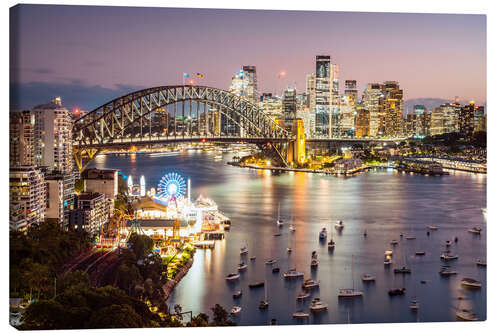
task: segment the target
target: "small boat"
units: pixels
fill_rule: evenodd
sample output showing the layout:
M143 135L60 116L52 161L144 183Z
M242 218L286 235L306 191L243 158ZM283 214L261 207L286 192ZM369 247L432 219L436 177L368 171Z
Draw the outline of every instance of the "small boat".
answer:
M298 294L296 298L298 300L302 300L307 298L311 296L309 295L311 294L302 292Z
M394 246L398 244L399 242L397 240L393 240L389 243L393 246Z
M404 235L401 231L400 236L400 238L403 238Z
M326 303L320 302L322 301L318 298L314 298L309 307L312 312L320 312L326 310L327 310L328 307Z
M240 249L240 255L243 255L248 253L248 250L246 246L242 247Z
M419 304L416 298L413 298L410 303L409 308L413 311L418 311L419 307Z
M476 263L477 266L486 267L486 261L480 260L482 259L478 259L477 258Z
M386 255L384 256L392 256L393 252L392 250L386 250L384 254Z
M249 284L249 288L255 288L262 287L264 286L264 282L252 282L254 283Z
M406 290L405 288L399 288L395 289L392 289L388 291L389 296L391 296L404 295Z
M395 274L409 274L411 273L411 269L404 266L400 268L395 268L394 271Z
M363 234L364 237L367 237L367 231L366 228Z
M319 286L319 281L316 281L312 279L308 279L302 283L302 288L307 290L309 289L318 288Z
M447 266L442 266L442 267L439 272L441 276L445 276L456 275L457 273L458 272L449 268L451 267Z
M462 286L478 289L480 289L482 286L481 282L470 278L463 278L461 282Z
M311 261L311 265L310 263L311 268L315 268L318 267L319 263L319 260L315 258L314 257Z
M317 252L315 251L313 251L311 255L311 256L312 259L316 259L317 257Z
M467 231L475 234L480 234L482 230L480 227L474 227L470 229Z
M265 264L267 265L271 265L277 262L275 259L270 259L266 261Z
M278 219L277 222L276 222L279 227L282 227L284 223L281 219Z
M366 273L364 274L363 274L361 278L363 282L374 282L376 279L376 277L370 274Z
M231 273L226 276L226 280L229 281L231 281L238 280L240 276L240 274L236 273Z
M428 231L426 233L428 237L430 234L430 232Z
M272 273L279 273L280 272L280 268L278 267L276 267L272 269Z
M408 240L412 240L416 239L416 237L412 235L408 236L406 236L405 239Z
M246 263L242 262L238 265L238 266L237 270L240 271L246 270L245 269L249 266Z
M297 229L293 226L295 225L290 225L289 229L291 232L295 232L296 230Z
M392 260L389 256L385 256L387 257L384 259L384 265L390 265L392 264Z
M261 300L263 301L260 301L259 305L259 309L263 310L268 308L269 304L270 303L266 300Z
M279 202L278 211L278 217L276 222L278 226L279 227L281 228L282 227L284 223L280 216L280 204Z
M333 250L335 247L335 241L334 243L333 239L330 239L328 242L328 250Z
M455 243L459 242L458 241L458 237L455 237L454 240Z
M470 311L465 309L461 309L456 312L456 315L457 319L465 321L477 321L478 319L477 315L474 313Z
M417 256L421 256L425 255L425 251L416 251L415 254Z
M289 270L283 274L283 276L285 279L294 278L300 278L304 276L304 273L302 272L296 271L296 269L291 269Z
M428 229L433 230L438 230L438 227L433 225L429 225L431 226L428 226Z
M327 237L327 232L326 228L323 227L319 234L319 239L322 240L326 239Z
M281 233L276 233L272 236L277 237L281 236Z
M292 317L298 319L305 318L309 318L309 313L301 312L296 312L292 314Z
M288 253L292 252L292 248L288 247L287 250Z
M237 306L233 306L230 313L232 314L230 315L237 315L241 312L242 308Z
M234 299L239 298L242 296L242 291L240 290L234 293L233 294L232 296Z
M273 318L272 318L270 322L270 325L277 325L277 319Z
M256 259L256 256L252 256L251 258L250 256L250 260L252 260L252 261Z
M339 289L338 296L339 297L361 297L363 296L363 292L350 288L346 288L348 289Z
M448 261L458 259L458 256L450 253L442 253L440 257L442 259L440 260Z
M335 229L341 231L344 227L343 221L339 220L335 225Z
M428 282L425 280L421 280L420 282L421 284L425 284Z

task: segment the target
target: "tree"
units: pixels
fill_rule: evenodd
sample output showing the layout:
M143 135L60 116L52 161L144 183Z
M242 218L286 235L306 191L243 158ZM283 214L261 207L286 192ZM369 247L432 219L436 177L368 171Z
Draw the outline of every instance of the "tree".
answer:
M213 324L217 326L231 326L235 325L235 323L228 319L229 315L227 311L220 305L219 304L215 304L215 306L211 308L211 309L213 313Z
M130 236L129 243L132 250L135 254L137 258L138 259L142 259L144 258L151 253L152 253L153 247L153 240L149 237L145 235L139 235L135 233L134 233Z
M98 311L94 311L89 320L85 328L131 328L144 327L144 323L145 324L141 318L134 310L130 305L126 304L121 305L115 304L103 308Z
M23 316L24 324L20 327L23 329L27 329L31 330L36 329L60 329L65 328L65 324L61 321L64 317L65 308L59 303L54 300L43 300L31 304L26 310Z

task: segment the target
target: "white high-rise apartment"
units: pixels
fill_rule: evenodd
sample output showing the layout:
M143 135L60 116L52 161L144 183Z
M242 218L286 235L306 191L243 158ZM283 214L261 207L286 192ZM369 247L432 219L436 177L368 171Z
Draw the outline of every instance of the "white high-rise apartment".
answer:
M32 110L35 117L35 127L34 136L35 140L34 147L34 154L35 164L41 167L47 167L49 171L59 171L65 173L72 173L73 168L72 151L72 118L70 113L66 108L62 107L61 100L58 96L46 104L37 106Z
M19 166L23 166L34 165L34 133L35 121L34 114L28 110L23 111L10 111L10 134L9 132L10 139L9 141L10 145L10 167Z
M376 83L369 83L366 87L363 94L363 99L364 109L369 112L369 137L375 137L379 136L379 132L381 124L380 118L383 108L383 92L382 94L383 85Z
M37 224L43 221L45 217L46 203L46 185L43 174L39 169L33 166L18 166L10 168L9 181L10 213L10 228L18 230L22 230L33 224Z
M256 66L243 66L241 70L233 76L229 92L241 97L244 97L250 101L256 103L258 102L257 81Z

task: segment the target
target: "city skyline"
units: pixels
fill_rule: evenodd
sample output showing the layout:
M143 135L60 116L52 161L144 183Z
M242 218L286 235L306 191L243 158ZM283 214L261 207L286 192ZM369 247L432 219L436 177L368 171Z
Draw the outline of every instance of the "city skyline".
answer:
M60 94L70 107L77 106L86 109L92 109L117 96L145 87L174 84L182 84L182 73L204 73L204 78L194 83L228 90L232 76L244 65L256 65L259 80L258 93L269 92L281 94L287 86L296 86L299 92L305 91L306 75L314 72L314 57L319 54L331 54L334 63L339 65L340 90L344 92L344 80L357 79L360 94L367 83L397 80L405 93L405 100L421 98L441 98L450 100L455 96L460 96L461 101L475 100L479 104L486 104L486 19L484 15L327 12L314 12L155 8L60 6L28 6L17 8L21 14L11 13L25 22L19 30L11 20L11 59L19 59L11 63L11 87L18 86L11 94L12 102L11 107L30 108ZM163 31L177 30L168 34ZM284 71L286 76L278 76ZM201 58L199 50L204 52Z

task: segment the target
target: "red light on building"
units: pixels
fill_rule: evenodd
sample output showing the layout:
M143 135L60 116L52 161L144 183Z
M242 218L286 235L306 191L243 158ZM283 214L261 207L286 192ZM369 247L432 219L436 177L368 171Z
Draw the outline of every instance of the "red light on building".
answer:
M201 141L204 143L206 142L206 139L204 138L203 137Z

